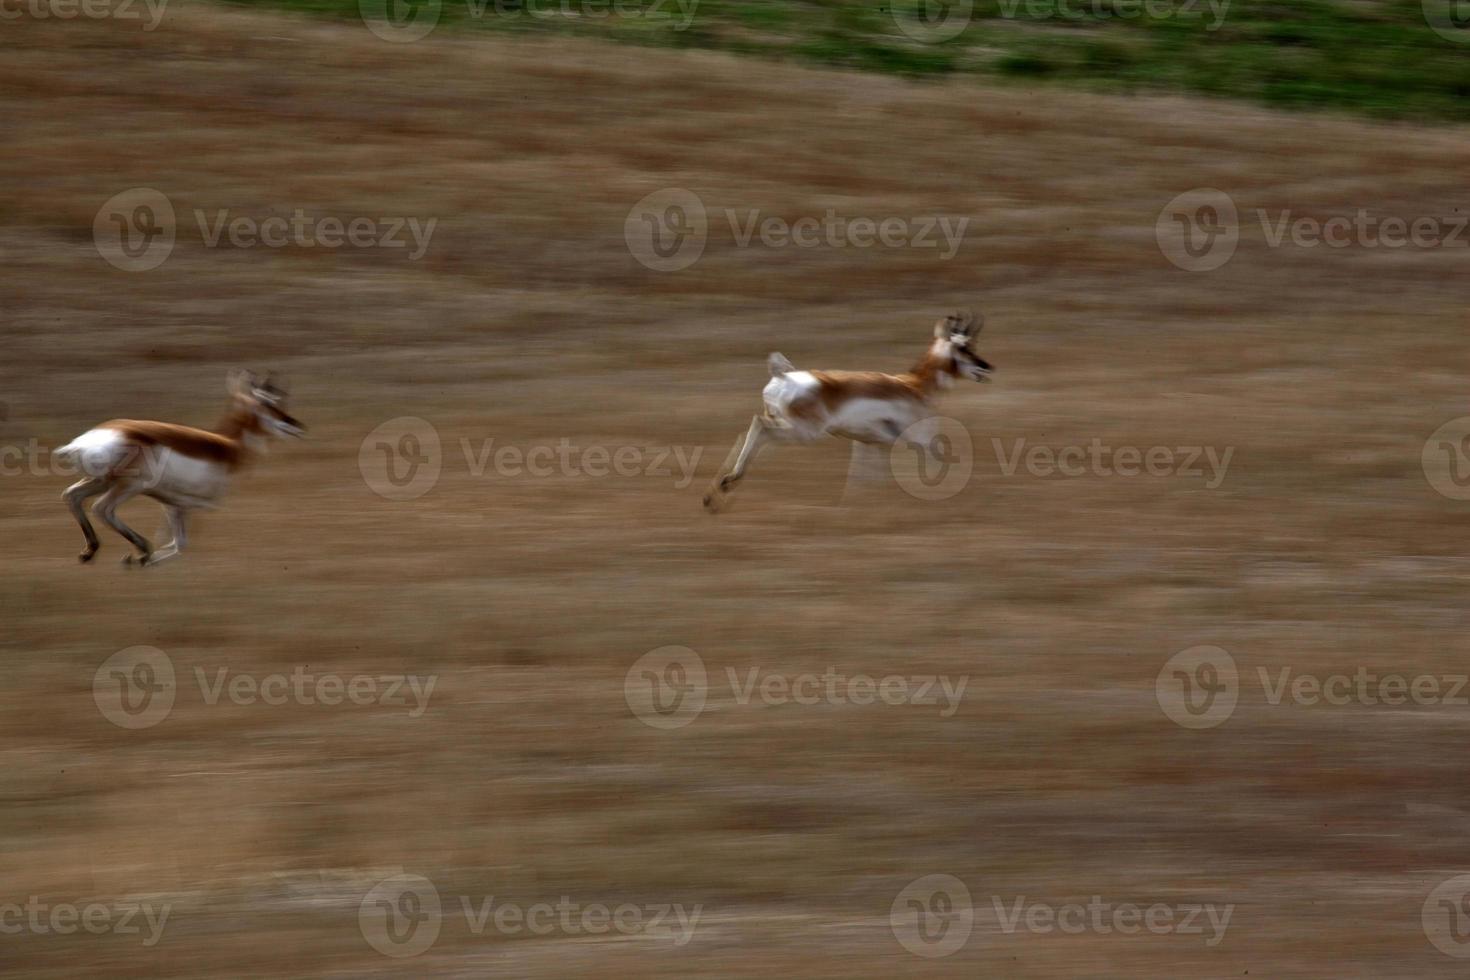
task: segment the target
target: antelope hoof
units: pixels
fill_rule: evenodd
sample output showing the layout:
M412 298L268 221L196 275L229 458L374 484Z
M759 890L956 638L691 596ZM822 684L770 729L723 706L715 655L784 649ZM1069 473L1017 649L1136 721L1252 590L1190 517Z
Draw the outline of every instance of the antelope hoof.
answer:
M129 553L122 560L122 564L126 567L131 567L136 563L137 567L141 568L146 566L151 558L151 554L146 554L135 557Z
M79 562L84 563L90 562L98 550L96 547L90 547L77 555Z
M712 491L704 496L703 501L704 507L709 514L717 514L721 509L723 502L723 497Z

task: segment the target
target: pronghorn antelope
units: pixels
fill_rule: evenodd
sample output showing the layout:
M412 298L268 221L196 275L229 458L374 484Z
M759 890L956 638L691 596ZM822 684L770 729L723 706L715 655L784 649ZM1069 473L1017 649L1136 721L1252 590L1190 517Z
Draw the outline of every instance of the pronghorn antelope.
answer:
M268 376L263 382L250 372L237 370L228 376L231 407L215 431L156 421L112 420L89 430L54 452L62 460L78 462L85 477L64 491L63 498L85 535L87 548L78 555L82 562L90 561L99 548L99 540L83 509L83 501L101 494L92 512L139 550L138 565L152 565L178 555L186 544L185 518L192 509L215 506L231 475L253 454L263 452L269 436L302 436L305 427L282 409L287 393ZM141 493L162 503L173 540L155 552L146 539L116 517L120 504ZM127 555L123 564L132 564L133 555Z
M799 371L781 353L771 353L768 363L772 377L762 392L766 412L753 417L747 432L737 441L722 471L704 497L704 506L712 513L719 510L726 496L743 477L752 458L768 442L810 442L829 435L853 440L855 455L863 447L890 446L914 424L933 417L932 405L938 393L960 377L983 383L995 369L970 349L984 319L957 312L935 323L933 344L909 372L895 375L876 372L824 371ZM908 438L938 452L929 442L935 436L920 429L906 432Z

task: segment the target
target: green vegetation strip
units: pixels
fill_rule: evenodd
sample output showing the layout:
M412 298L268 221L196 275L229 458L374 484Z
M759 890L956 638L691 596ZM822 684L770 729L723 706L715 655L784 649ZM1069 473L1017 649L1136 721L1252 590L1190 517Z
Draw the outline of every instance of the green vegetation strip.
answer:
M1190 92L1259 102L1284 108L1348 110L1385 118L1470 120L1470 0L1007 0L941 3L936 0L455 0L231 0L241 4L292 9L347 20L431 24L435 32L474 30L571 34L660 46L702 48L918 77L955 74L1080 86L1111 92Z

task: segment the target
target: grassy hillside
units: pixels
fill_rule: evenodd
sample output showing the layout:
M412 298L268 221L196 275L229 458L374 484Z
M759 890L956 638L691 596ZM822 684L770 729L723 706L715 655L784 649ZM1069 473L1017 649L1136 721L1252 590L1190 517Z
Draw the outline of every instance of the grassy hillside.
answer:
M1299 109L1345 109L1383 117L1470 120L1470 28L1454 26L1449 2L1408 0L1383 2L1202 0L963 0L942 4L932 0L423 0L400 5L401 15L436 18L435 29L573 33L662 46L707 48L914 76L969 73L995 78L1075 84L1111 91L1187 91ZM391 0L238 0L352 19Z
M1271 702L1259 677L1462 676L1470 649L1470 506L1426 481L1426 438L1467 411L1463 249L1271 246L1253 214L1445 216L1470 205L1462 180L1470 132L1278 114L1255 107L903 79L561 38L387 44L353 24L181 1L153 33L87 18L7 21L0 112L17 153L0 154L4 423L0 430L0 657L0 904L169 903L164 935L0 933L4 977L513 977L527 980L851 978L1066 980L1077 977L1464 980L1466 962L1438 951L1420 916L1435 888L1470 868L1465 705ZM956 387L940 409L974 434L973 482L942 502L878 486L839 508L848 459L838 444L781 448L760 459L728 512L706 516L699 494L758 405L771 349L808 368L902 369L924 348L935 315L968 304L988 316L979 351L999 368L994 385ZM153 570L123 570L115 534L89 566L45 450L115 416L211 423L235 366L283 371L307 433L241 473L221 510L197 517L186 557ZM741 246L723 214L796 220L832 209L849 216L973 215L961 249ZM212 246L196 215L265 220L302 209L314 217L439 219L430 249ZM702 906L694 939L474 930L468 914L495 901ZM995 903L1087 904L1095 894L1112 903L1234 904L1226 937L1005 929ZM961 706L741 701L731 679L819 676L969 678ZM291 676L437 678L425 712L384 704L209 700L198 678ZM1228 265L1189 273L1160 253L1159 209L1190 185L1228 190L1247 219ZM701 196L714 219L704 255L683 271L656 272L631 255L626 224L635 201L676 184ZM1158 678L1178 653L1210 643L1239 662L1239 706L1224 725L1191 731L1165 715ZM96 217L113 195L146 186L173 201L178 242L157 269L125 272L99 254ZM626 678L648 653L672 645L698 652L711 678L705 712L683 729L661 731L635 716ZM446 915L432 950L395 960L369 944L362 909L380 883L404 871L436 882ZM149 728L119 728L97 703L98 673L116 653L146 644L172 658L178 695L167 718ZM975 933L952 956L925 959L901 944L892 911L912 883L941 872L971 890ZM1227 477L1011 467L1019 448L1059 454L1097 442L1121 451L1205 447L1234 453ZM382 494L380 427L408 416L435 427L442 473L421 498ZM646 453L635 475L476 467L491 439L495 448ZM653 472L660 447L701 453L692 483ZM151 537L159 510L138 499L121 516Z

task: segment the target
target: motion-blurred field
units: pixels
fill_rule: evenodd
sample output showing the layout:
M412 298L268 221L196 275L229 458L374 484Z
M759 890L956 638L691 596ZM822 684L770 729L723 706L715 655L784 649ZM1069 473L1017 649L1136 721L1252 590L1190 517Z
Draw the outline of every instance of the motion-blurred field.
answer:
M243 5L282 8L358 22L367 16L407 26L432 22L435 30L597 37L653 46L723 50L772 59L922 77L936 75L980 75L998 83L1079 85L1109 92L1196 93L1304 110L1328 107L1392 118L1470 120L1470 21L1453 0L1078 0L540 0L232 0Z
M1464 250L1270 247L1248 219L1234 260L1211 274L1177 270L1155 245L1155 216L1180 191L1218 186L1247 210L1451 216L1466 207L1464 133L1274 115L1232 106L944 86L568 40L439 39L396 47L350 27L180 3L153 34L93 20L7 22L0 71L0 227L4 446L56 446L98 421L123 415L209 424L222 407L225 370L242 365L286 371L309 441L277 446L196 529L189 554L158 569L124 572L114 534L92 567L75 563L81 536L57 498L67 479L30 471L4 476L0 724L0 902L148 899L173 905L164 937L0 935L0 961L13 976L572 976L1451 977L1464 970L1425 938L1420 909L1431 887L1470 864L1463 757L1470 707L1269 705L1254 672L1452 674L1465 671L1468 505L1435 494L1420 468L1425 438L1466 411ZM837 445L763 456L727 514L702 514L698 495L755 407L769 349L804 367L904 368L920 351L935 316L971 304L990 318L979 349L998 366L997 384L955 389L944 408L975 434L976 474L965 493L938 504L879 489L837 508L846 461ZM703 905L692 943L612 936L478 937L452 914L433 948L413 961L382 958L358 931L358 904L377 880L401 870L430 877L445 898ZM693 189L714 213L972 216L962 250L739 248L720 219L692 268L656 274L631 258L622 233L632 203L668 186ZM193 211L438 218L430 251L206 248L189 216ZM1113 902L1235 903L1227 937L1003 932L991 901L1085 902L1094 894ZM437 675L430 708L204 703L192 674L314 672ZM966 675L966 698L951 718L928 706L737 704L723 678L755 667L765 674ZM459 447L494 444L704 448L698 478L473 475ZM1218 489L1195 477L1006 475L993 447L1026 445L1209 446L1235 453ZM666 733L640 723L623 700L623 674L646 651L673 643L697 650L711 670L710 707L689 727ZM1208 732L1177 727L1155 703L1155 676L1174 652L1204 642L1229 649L1245 679L1236 715ZM140 643L166 650L182 677L177 705L161 725L130 732L106 722L92 700L93 672L113 652ZM906 953L889 929L890 904L910 880L941 871L964 880L977 903L975 934L958 954L930 961ZM176 251L152 273L115 271L93 249L92 220L107 198L134 186L167 193L181 217ZM439 485L416 501L383 500L359 473L358 447L376 425L402 415L431 421L445 443ZM151 534L157 509L143 502L125 515Z

